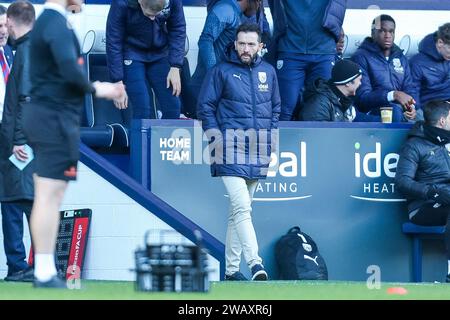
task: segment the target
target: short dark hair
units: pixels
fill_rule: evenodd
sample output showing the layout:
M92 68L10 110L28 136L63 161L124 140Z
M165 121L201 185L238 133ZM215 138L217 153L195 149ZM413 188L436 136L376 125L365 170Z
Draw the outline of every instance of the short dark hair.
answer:
M252 23L244 23L239 26L236 32L236 40L237 38L239 33L243 32L246 33L253 32L257 33L258 37L258 41L261 42L261 38L262 34L259 25Z
M436 33L435 40L441 39L445 44L450 44L450 23L445 23L445 24L439 27Z
M34 24L35 20L35 10L33 5L29 1L23 0L19 0L14 2L8 7L7 12L7 16L12 19L19 24L29 26Z
M437 100L436 100L426 103L423 109L425 122L430 125L435 126L441 118L446 117L449 115L450 111L450 103L445 101Z
M0 15L2 15L6 14L7 10L5 6L1 5L0 6Z
M390 15L382 14L373 19L372 24L372 29L376 29L375 28L378 20L380 23L381 26L381 22L385 21L389 21L394 23L394 27L395 29L396 25L395 21Z

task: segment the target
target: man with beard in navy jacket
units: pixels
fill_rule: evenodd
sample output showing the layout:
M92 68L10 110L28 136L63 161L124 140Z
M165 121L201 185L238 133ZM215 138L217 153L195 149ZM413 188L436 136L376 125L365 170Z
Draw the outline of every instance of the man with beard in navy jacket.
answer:
M243 24L237 30L234 48L228 47L227 61L216 66L208 72L200 92L197 114L207 137L211 140L210 148L212 149L211 170L212 175L221 177L230 199L230 206L225 248L225 257L226 261L225 280L247 280L239 269L242 252L252 275L251 280L268 280L268 275L262 264L262 260L258 253L258 244L251 218L253 194L260 179L266 178L272 148L277 142L275 138L281 104L276 74L272 66L262 60L258 53L262 48L260 28L255 24Z
M393 122L412 121L416 118L415 102L416 100L413 96L414 90L409 65L407 60L402 51L398 46L394 44L396 24L393 18L388 15L380 15L373 20L372 25L372 33L371 37L366 38L352 57L352 60L359 64L363 72L362 83L357 92L356 99L356 104L360 111L369 113L373 115L380 115L380 107L384 107L389 106L393 108Z
M412 57L410 61L411 70L414 86L416 96L418 97L416 102L419 106L423 105L429 101L438 99L450 101L450 22L440 26L437 31L432 34L427 35L419 44L419 53Z

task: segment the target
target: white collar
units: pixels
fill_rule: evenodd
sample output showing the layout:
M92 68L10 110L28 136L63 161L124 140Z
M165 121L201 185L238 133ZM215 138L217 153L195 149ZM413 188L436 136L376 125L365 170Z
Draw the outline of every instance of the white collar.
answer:
M54 10L58 12L65 17L66 17L67 13L66 9L61 5L53 2L46 2L43 7L45 8L43 9L50 9Z

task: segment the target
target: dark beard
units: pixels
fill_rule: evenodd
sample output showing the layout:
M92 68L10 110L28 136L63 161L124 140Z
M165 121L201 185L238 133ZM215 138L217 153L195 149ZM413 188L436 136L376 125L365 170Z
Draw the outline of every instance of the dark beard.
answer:
M242 55L239 56L240 61L245 64L247 65L251 65L254 60L255 60L256 54L252 55L254 56L249 56L252 58L247 62L242 59Z

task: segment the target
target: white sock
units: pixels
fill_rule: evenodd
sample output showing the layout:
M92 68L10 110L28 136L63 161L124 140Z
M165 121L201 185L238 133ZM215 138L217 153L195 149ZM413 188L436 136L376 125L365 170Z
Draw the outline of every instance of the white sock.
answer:
M448 260L448 273L450 276L450 260Z
M36 254L34 258L35 259L34 274L34 275L39 281L44 282L49 280L54 276L57 274L55 263L54 254Z

